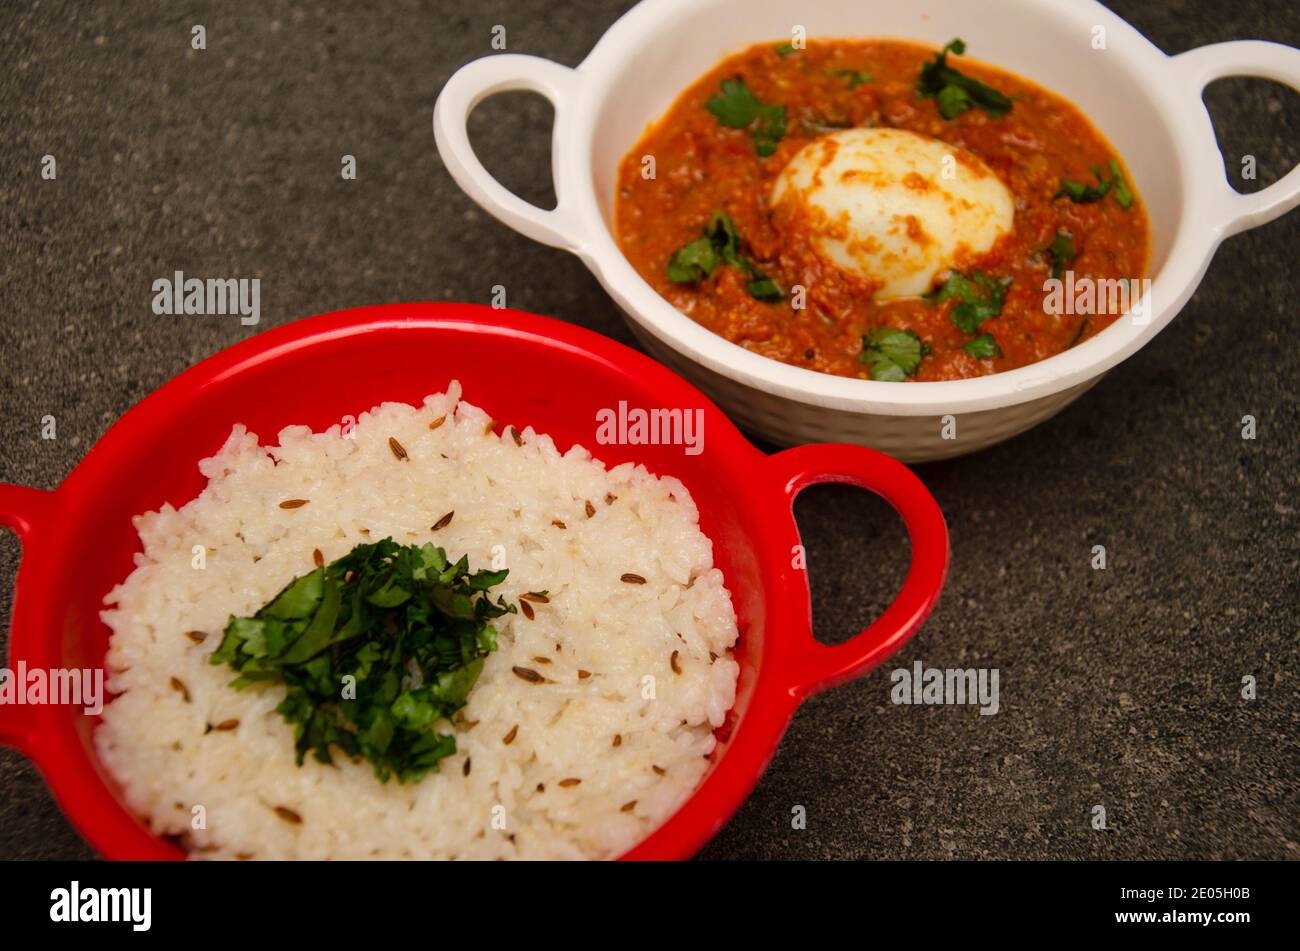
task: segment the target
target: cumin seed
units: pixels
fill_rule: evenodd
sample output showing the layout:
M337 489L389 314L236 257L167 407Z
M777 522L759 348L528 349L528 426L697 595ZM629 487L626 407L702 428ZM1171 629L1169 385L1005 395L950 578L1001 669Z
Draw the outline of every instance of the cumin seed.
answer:
M402 445L395 438L390 436L388 442L393 455L399 461L409 461L409 455Z
M282 509L297 509L307 504L311 500L303 499L289 499L279 503L279 507Z
M671 655L670 660L670 665L675 675L681 675L682 671L680 663L680 651L674 650Z
M510 432L513 440L517 446L523 446L523 441L521 435L516 427L510 426Z
M207 636L205 632L194 630L186 632L186 635L191 641L197 644L203 642Z
M444 415L432 421L429 425L429 430L435 430L442 426L446 420L446 413Z
M452 521L452 520L455 513L454 510L447 513L431 526L431 530L436 531L440 530L448 526Z
M515 675L524 680L531 683L541 683L546 680L541 674L532 669L520 666L514 666L513 671Z
M611 493L607 492L605 496L605 501L607 505L612 505L614 501L616 501L618 497Z
M470 775L472 763L472 757L467 757L463 766L463 776L467 777Z
M596 514L596 510L593 504L588 499L585 503L585 510L588 520Z
M592 675L589 671L581 669L577 671L577 675L580 680L588 679Z
M313 550L313 562L318 567L323 567L325 563L322 552L318 548Z
M520 596L522 600L531 601L544 604L549 602L549 598L546 594L539 592L527 592Z
M632 573L625 573L621 575L621 581L626 583L642 585L647 583L647 579L638 574Z
M661 776L667 773L665 769L657 765L652 765L652 769L656 774Z
M218 731L231 731L237 728L240 722L238 718L233 718L222 721L213 728Z
M620 806L620 811L625 812L630 812L634 809L637 804L637 800L632 800Z
M621 734L616 734L613 739L612 744L613 747L617 747L621 746L622 742L622 738Z
M278 805L274 807L275 813L283 820L291 824L301 824L303 821L301 816L295 811L285 806Z
M559 781L558 785L561 787L568 788L579 785L582 781L580 778L574 778L570 777Z
M555 519L550 523L554 526L564 531L567 527L566 524L562 521L558 519Z
M535 614L534 610L527 600L522 600L518 603L522 612L527 619L532 620L535 618Z
M174 676L170 678L170 687L181 694L185 703L191 703L191 696L185 684L179 679Z
M503 745L509 745L516 739L518 732L518 724L515 724L502 738Z
M540 664L551 664L552 662L550 658L543 656L535 656L531 659Z

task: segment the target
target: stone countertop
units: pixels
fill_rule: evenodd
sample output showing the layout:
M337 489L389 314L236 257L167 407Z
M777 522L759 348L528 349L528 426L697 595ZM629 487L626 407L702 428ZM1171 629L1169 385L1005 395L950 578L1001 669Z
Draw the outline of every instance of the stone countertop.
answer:
M1153 342L1059 416L1023 436L969 458L917 467L949 518L954 557L944 598L920 634L884 668L803 705L753 796L701 855L708 858L1300 858L1296 759L1300 420L1296 261L1300 214L1226 241L1186 310ZM377 302L441 299L487 302L493 284L505 284L511 306L567 319L631 344L617 310L574 256L530 242L485 216L458 190L436 156L428 119L439 87L461 63L488 53L493 25L505 25L509 49L576 64L628 4L617 2L394 1L373 12L270 0L233 15L229 5L86 5L7 3L0 16L8 54L0 79L1 256L0 403L10 429L0 445L0 480L53 489L121 413L178 372L252 332L315 313ZM795 506L809 552L818 637L835 641L864 626L884 607L905 572L905 533L885 505L856 489L814 487ZM1300 7L1266 0L1186 0L1157 5L1125 0L1111 5L1166 52L1249 36L1300 45ZM1207 96L1231 170L1256 155L1261 188L1300 159L1297 96L1265 81L1220 81ZM489 169L531 201L548 200L549 107L518 94L484 104L471 127ZM93 854L63 818L29 763L0 751L0 858L83 858ZM150 309L152 279L173 272L261 277L262 325L245 328L234 318L157 318ZM889 671L921 661L928 666L997 668L1001 712L981 717L973 707L893 705ZM0 532L0 629L7 632L18 541ZM357 180L341 181L340 155L357 156ZM207 50L190 50L193 23L207 27ZM38 176L45 153L58 159L56 182ZM57 418L57 440L40 438L42 416ZM1107 547L1108 568L1091 568L1093 545ZM1240 419L1258 419L1257 439L1242 440ZM1093 806L1105 806L1108 829L1091 828ZM1257 699L1240 696L1245 675L1258 680ZM795 806L806 810L807 829L791 829Z

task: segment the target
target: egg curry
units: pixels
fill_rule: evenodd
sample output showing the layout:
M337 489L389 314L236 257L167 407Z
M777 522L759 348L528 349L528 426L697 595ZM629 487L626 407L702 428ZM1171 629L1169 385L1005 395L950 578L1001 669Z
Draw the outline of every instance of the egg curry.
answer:
M712 331L749 350L796 366L844 376L890 381L943 381L1019 368L1059 353L1104 330L1122 314L1046 306L1052 281L1132 281L1144 276L1148 253L1148 217L1119 157L1083 114L1062 98L1016 76L966 59L958 39L939 50L901 41L830 40L754 46L725 60L683 93L665 116L650 127L620 165L616 209L616 240L633 266L671 305Z

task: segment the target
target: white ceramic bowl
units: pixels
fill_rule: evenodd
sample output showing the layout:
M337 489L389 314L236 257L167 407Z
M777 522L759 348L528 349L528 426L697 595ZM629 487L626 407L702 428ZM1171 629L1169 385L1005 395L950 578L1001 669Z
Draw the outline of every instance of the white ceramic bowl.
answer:
M438 98L432 119L439 152L455 180L486 211L530 238L577 253L629 317L632 328L650 352L706 392L742 426L777 443L844 442L868 445L910 462L957 456L1008 438L1055 414L1158 333L1188 301L1223 238L1273 219L1300 204L1300 167L1254 195L1240 195L1230 188L1201 92L1206 84L1222 76L1260 76L1300 89L1300 50L1268 42L1238 41L1212 45L1169 57L1099 3L1050 0L798 0L645 0L615 23L576 70L532 56L501 54L471 62L453 75ZM940 45L957 36L966 40L974 58L1005 68L1065 96L1087 114L1123 157L1147 206L1152 230L1150 307L1146 317L1125 316L1098 335L1057 356L1023 368L977 379L926 383L888 383L822 374L759 356L708 331L659 297L626 260L611 234L617 170L622 157L683 90L727 55L754 43L788 38L796 25L810 37L895 37ZM555 106L551 164L558 207L546 211L523 201L492 179L474 154L465 131L468 114L483 98L513 89L541 93ZM1096 28L1104 28L1105 49L1094 49Z

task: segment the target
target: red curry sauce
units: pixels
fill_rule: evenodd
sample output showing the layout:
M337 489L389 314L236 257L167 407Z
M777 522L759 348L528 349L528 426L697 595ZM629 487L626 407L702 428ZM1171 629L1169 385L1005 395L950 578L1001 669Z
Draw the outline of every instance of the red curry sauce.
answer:
M802 51L762 44L728 58L690 87L625 157L619 171L615 233L625 255L644 278L675 307L715 333L750 350L793 365L850 377L869 377L861 358L864 334L879 326L914 332L928 348L911 380L928 381L959 379L1013 369L1052 356L1105 329L1118 315L1046 314L1043 287L1053 265L1045 251L1061 231L1071 236L1074 278L1143 278L1148 256L1148 221L1136 191L1127 209L1111 197L1079 203L1058 194L1062 179L1096 185L1092 167L1122 161L1088 119L1066 100L1012 74L955 56L949 64L1010 97L1014 105L1001 119L973 107L948 120L941 115L936 100L918 95L917 78L936 50L900 41L811 40ZM871 283L841 272L819 255L810 242L775 228L769 198L775 177L797 152L827 130L851 126L901 128L960 146L980 157L1011 191L1015 202L1014 229L984 254L961 264L1009 282L1000 312L978 328L996 339L1001 356L978 359L963 349L972 337L951 321L955 298L941 304L919 297L873 303ZM805 307L795 310L789 297L770 303L757 299L747 291L748 274L734 267L720 267L696 283L674 283L667 275L667 263L680 248L694 240L719 209L731 216L748 258L780 287L806 286ZM707 107L724 80L740 77L759 102L785 107L785 133L768 158L757 155L752 129L726 127ZM644 156L654 156L654 177L644 176Z

